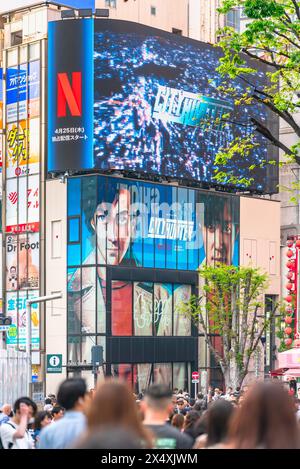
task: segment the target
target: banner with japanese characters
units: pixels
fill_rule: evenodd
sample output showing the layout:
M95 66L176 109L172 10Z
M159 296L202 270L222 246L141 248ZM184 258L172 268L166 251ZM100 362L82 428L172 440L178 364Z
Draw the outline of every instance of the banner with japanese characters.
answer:
M30 291L8 292L6 296L6 314L12 318L12 324L6 335L6 342L8 346L16 346L20 349L25 349L26 343L26 305L27 299L32 299L39 296L39 291ZM38 303L31 305L31 346L32 350L40 350L40 338L39 323L40 325L39 308Z
M11 123L7 125L6 132L6 178L9 178L39 173L39 141L40 119L38 118L27 120L22 120L17 123Z
M7 180L6 191L6 233L23 233L27 231L35 232L39 232L39 175L34 175L32 176L15 178Z

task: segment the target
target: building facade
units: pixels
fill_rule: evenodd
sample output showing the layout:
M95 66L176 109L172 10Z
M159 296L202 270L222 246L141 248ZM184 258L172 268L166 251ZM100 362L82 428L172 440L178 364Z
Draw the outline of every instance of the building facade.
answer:
M72 20L60 21L61 9L50 3L5 16L3 61L4 103L3 122L4 136L3 219L5 275L3 297L5 313L13 317L13 326L6 338L6 346L24 348L26 327L24 313L27 299L35 296L63 292L63 298L32 309L32 345L34 366L33 373L38 378L34 391L55 392L58 384L66 376L84 376L90 388L95 384L90 351L94 345L102 345L104 354L104 365L97 375L124 376L138 393L152 382L164 382L174 387L191 389L191 372L199 369L203 389L210 382L216 385L222 383L220 372L207 349L203 336L196 326L180 314L180 304L192 295L200 293L197 270L201 265L220 261L229 264L259 266L270 275L270 282L266 296L266 308L280 294L279 229L279 203L237 194L223 188L219 193L211 183L212 169L209 154L219 142L217 132L195 139L195 121L201 108L195 97L196 89L191 79L185 87L185 114L175 115L174 108L161 106L173 92L174 99L181 78L170 76L170 70L155 67L152 63L159 54L155 41L136 46L132 37L132 24L123 23L121 34L116 23L99 20L73 20L87 38L92 55L76 53L84 62L66 66L73 56L64 54L65 42L60 49L60 59L54 60L53 46L59 37L58 29L72 28ZM171 61L173 52L201 47L205 56L214 61L210 47L158 32ZM248 379L257 379L272 365L271 340L269 336L256 359ZM46 355L62 355L62 373L46 373ZM182 16L171 20L165 30L189 31ZM206 113L224 106L212 92L205 102ZM143 63L127 50L131 47L141 47ZM190 154L196 139L203 163L196 165L197 153ZM157 27L152 9L143 23ZM273 179L263 174L256 190L263 190L264 181ZM133 63L123 67L123 58L133 57ZM151 98L157 124L149 114ZM192 77L191 64L187 66L185 77ZM151 2L158 13L162 2ZM111 17L114 6L97 2L97 7L111 6ZM135 1L118 2L125 8ZM99 53L104 44L109 56ZM83 65L90 73L80 75ZM219 337L214 338L216 345L221 346ZM87 120L84 124L77 118L82 116ZM113 63L117 74L111 76ZM117 72L123 81L121 89Z

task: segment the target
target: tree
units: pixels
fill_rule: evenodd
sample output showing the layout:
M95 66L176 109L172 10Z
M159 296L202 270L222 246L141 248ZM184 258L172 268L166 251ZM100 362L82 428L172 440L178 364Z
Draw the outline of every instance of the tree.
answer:
M295 115L300 111L300 2L296 0L223 0L219 13L227 14L232 8L243 8L244 15L250 20L243 32L238 32L230 27L223 28L220 32L221 38L218 44L222 49L224 53L220 60L218 70L223 77L234 81L238 76L245 84L245 92L239 96L235 94L234 88L227 85L222 87L222 92L230 94L234 97L236 106L243 106L255 103L265 106L271 113L281 118L294 132L299 140L300 134L300 124ZM243 139L239 138L234 141L216 155L215 163L217 167L215 177L219 182L229 181L226 172L226 163L236 155L247 154L255 144L255 133L263 136L272 144L282 150L287 157L286 163L296 163L300 166L300 142L288 147L282 138L276 134L269 122L262 122L255 118L250 117L253 132ZM261 64L268 67L266 74L267 84L263 86L258 85L255 78L258 69ZM233 174L232 183L237 182ZM277 164L271 160L270 164ZM295 189L299 188L296 183Z
M274 318L278 305L274 306L267 319L263 313L264 309L263 296L267 283L267 276L260 273L258 269L247 267L237 267L220 264L215 267L211 266L205 266L198 270L203 284L203 292L201 296L193 295L188 302L182 303L179 307L180 314L190 318L199 328L203 334L209 349L214 356L222 371L226 387L230 386L234 387L241 386L244 379L249 371L250 359L258 348L260 340ZM213 343L213 338L216 333L222 338L222 350L218 350Z

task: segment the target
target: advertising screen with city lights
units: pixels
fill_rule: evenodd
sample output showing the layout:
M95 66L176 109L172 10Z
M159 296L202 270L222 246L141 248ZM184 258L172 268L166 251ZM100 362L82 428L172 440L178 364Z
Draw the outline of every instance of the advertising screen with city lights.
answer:
M50 22L49 35L49 88L48 171L53 173L68 170L79 172L93 169L103 172L115 170L128 174L178 179L216 185L214 160L217 153L228 146L236 137L245 137L254 131L251 121L252 116L262 123L268 122L276 133L278 124L263 106L257 104L236 108L233 100L221 94L219 87L223 81L216 69L222 51L210 45L134 23L115 20L98 20L87 19L79 21ZM271 193L277 191L278 169L264 162L278 160L277 151L262 137L257 134L255 146L249 155L231 160L226 169L239 178L253 179L249 190ZM240 79L233 84L238 93L242 93L245 85ZM261 69L255 76L256 83L263 83L265 70ZM225 125L219 123L229 114L235 118Z

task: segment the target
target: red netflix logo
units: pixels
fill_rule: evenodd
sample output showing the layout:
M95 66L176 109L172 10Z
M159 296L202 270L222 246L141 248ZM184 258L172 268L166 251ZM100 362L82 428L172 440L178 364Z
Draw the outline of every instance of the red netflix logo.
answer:
M57 117L66 117L67 111L67 104L69 109L71 116L78 117L82 115L82 72L72 72L72 85L69 79L67 73L57 73Z

